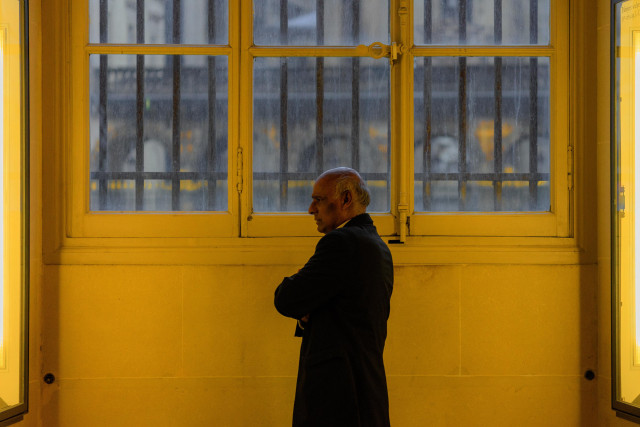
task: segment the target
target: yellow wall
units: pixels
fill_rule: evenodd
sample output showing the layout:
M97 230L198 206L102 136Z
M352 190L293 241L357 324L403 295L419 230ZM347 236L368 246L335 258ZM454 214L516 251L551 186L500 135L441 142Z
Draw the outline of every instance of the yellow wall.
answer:
M47 41L58 37L53 20L40 21L41 2L32 0L32 121L32 158L33 194L31 384L30 414L20 426L282 426L290 423L299 341L293 337L293 322L279 316L272 307L273 290L282 277L296 271L300 263L276 252L268 254L271 265L217 265L214 258L200 265L166 261L151 266L149 254L131 250L129 260L107 265L60 260L44 265L39 252L57 237L39 232L47 222L62 205L50 191L50 171L64 167L62 156L50 147L63 120L51 109L51 97L63 84L42 75L41 60L49 68L52 55L41 49L40 30ZM571 46L581 52L572 72L579 102L572 104L576 153L575 229L579 244L574 257L559 254L556 262L541 262L535 248L529 261L496 264L464 255L456 262L456 253L406 257L407 248L393 248L398 263L386 354L392 422L393 426L548 426L631 425L616 418L610 409L608 200L608 66L609 2L583 1L572 16L580 32ZM45 372L53 372L58 380L50 386L40 382ZM596 370L595 382L582 377L587 368ZM93 248L90 260L100 259L101 250ZM50 16L46 3L42 1L42 16ZM472 247L466 251L484 252L485 248ZM314 245L305 243L308 254ZM597 41L597 60L593 53Z
M293 335L294 322L278 315L272 307L274 285L298 266L47 266L44 274L45 370L56 373L57 383L43 388L43 425L85 426L144 425L284 426L290 421L299 342ZM594 417L595 384L582 379L583 370L595 367L595 266L436 265L432 266L397 267L386 354L392 422L398 426L449 425L581 426Z

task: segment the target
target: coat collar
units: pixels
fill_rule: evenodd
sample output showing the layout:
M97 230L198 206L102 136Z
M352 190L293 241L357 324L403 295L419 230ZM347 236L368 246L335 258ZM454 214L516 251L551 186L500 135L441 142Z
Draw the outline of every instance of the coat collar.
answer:
M374 224L369 214L365 213L358 215L349 220L343 227L360 226L370 225Z

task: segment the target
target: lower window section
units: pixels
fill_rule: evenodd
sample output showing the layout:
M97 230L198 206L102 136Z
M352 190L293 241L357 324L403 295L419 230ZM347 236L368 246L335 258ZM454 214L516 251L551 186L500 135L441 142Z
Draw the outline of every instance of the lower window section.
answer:
M174 194L173 189L173 181L169 179L146 179L142 181L142 190L136 190L136 179L105 180L101 184L100 180L94 179L90 183L91 193L91 211L101 211L99 204L100 198L98 189L103 188L106 194L104 200L110 211L172 211ZM209 205L222 206L226 204L228 189L227 181L223 179L215 180L179 180L179 211L210 211ZM136 196L139 192L143 194L142 201L142 209L136 209Z

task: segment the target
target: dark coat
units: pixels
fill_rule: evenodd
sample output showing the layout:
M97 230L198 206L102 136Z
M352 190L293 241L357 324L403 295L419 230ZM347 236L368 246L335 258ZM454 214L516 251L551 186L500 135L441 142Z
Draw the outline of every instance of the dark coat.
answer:
M343 227L327 233L318 243L314 254L298 273L284 279L275 291L275 307L282 315L299 319L310 313L310 318L302 330L297 327L297 334L303 337L301 347L293 419L293 427L389 426L389 406L383 356L393 283L393 265L390 251L379 236L369 214L362 214L352 219Z

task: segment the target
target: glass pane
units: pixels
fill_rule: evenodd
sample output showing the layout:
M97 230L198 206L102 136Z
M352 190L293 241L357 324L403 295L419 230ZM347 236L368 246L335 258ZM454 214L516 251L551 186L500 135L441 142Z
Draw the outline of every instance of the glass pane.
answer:
M228 75L227 57L144 55L93 55L90 59L90 90L91 210L121 210L144 211L164 210L185 211L222 211L227 209L226 186L227 179L228 99Z
M390 144L389 121L390 114L389 89L389 61L366 58L256 58L254 70L254 100L253 164L254 172L253 207L256 212L291 211L304 213L308 209L313 182L322 171L339 166L348 166L359 170L372 191L372 201L368 211L389 212L389 148Z
M89 0L90 35L89 39L91 43L148 44L228 44L228 0L97 0Z
M414 87L415 127L414 162L416 186L415 211L546 211L550 210L549 178L550 172L549 59L545 57L536 58L520 57L472 57L466 58L433 57L415 59ZM455 181L458 185L435 186L440 181ZM450 203L454 198L458 201L455 207ZM445 188L454 194L444 194Z
M370 44L377 41L389 44L389 0L320 0L312 1L276 0L254 0L254 40L256 45L347 45Z
M28 211L24 204L30 198L24 183L28 173L28 159L24 157L28 143L26 128L28 110L24 96L23 85L27 83L23 80L24 52L26 36L23 24L25 3L12 0L0 0L0 212L2 216L0 223L0 425L8 425L5 421L10 418L21 416L27 409L28 386L27 343L25 339L27 331L28 277L29 256L28 249Z
M615 208L612 234L614 265L614 296L612 300L612 321L614 326L613 383L614 390L613 403L614 408L640 417L640 273L640 239L638 235L640 228L640 119L640 30L640 0L620 2L616 6L616 25L612 26L615 33L615 47L612 51L615 68L615 90L612 105L615 115L613 123L615 147L612 164L615 174L614 190L612 196Z
M549 44L549 0L459 0L416 0L414 4L414 37L416 45L545 45Z

